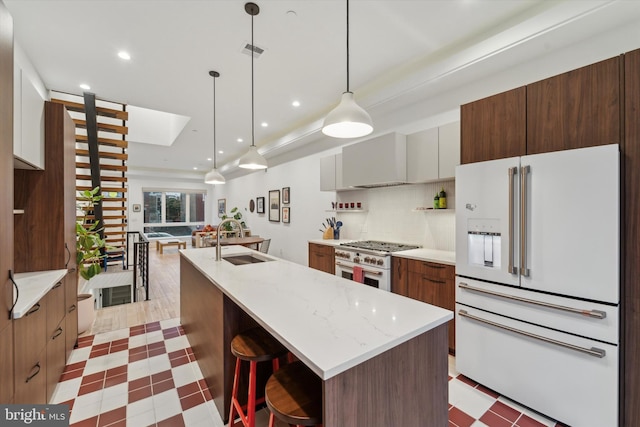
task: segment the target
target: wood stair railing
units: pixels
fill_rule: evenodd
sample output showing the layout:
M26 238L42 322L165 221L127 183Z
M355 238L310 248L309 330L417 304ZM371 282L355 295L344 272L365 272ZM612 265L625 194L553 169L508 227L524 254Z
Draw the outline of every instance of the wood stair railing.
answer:
M127 196L128 192L126 172L128 156L126 152L128 143L125 137L128 133L127 121L129 116L125 105L95 99L95 106L100 177L101 192L104 197L101 204L103 213L102 218L103 234L107 244L111 248L106 252L112 263L119 261L124 254L126 241L127 225ZM79 96L54 92L52 102L62 103L70 113L76 126L76 190L80 191L92 189L92 180L87 131L87 125L85 113L84 96ZM96 219L91 214L87 219Z

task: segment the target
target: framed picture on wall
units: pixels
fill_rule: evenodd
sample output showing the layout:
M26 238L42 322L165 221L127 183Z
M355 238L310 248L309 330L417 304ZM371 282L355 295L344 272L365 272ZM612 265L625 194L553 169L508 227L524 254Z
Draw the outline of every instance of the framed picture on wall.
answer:
M290 202L290 187L284 187L282 190L282 203L285 204L289 204Z
M269 221L276 222L280 222L280 190L270 190L269 193Z
M282 207L282 222L285 223L290 223L290 207Z
M257 197L256 202L257 205L256 208L258 214L264 214L265 212L265 198L263 197Z
M225 215L226 213L226 199L218 199L218 217L221 217Z

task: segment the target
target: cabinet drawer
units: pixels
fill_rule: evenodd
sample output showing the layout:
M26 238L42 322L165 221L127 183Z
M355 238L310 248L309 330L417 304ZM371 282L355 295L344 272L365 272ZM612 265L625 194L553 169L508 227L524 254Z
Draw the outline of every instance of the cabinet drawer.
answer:
M32 349L30 353L24 354L22 360L16 352L15 369L15 404L47 404L46 387L47 378L46 371L46 349L43 347L38 349Z
M65 299L65 277L58 282L52 288L43 299L46 301L47 310L46 311L46 330L48 335L51 335L63 318L66 312Z
M309 246L309 252L317 255L334 256L334 249L332 246L310 243Z
M51 399L56 386L64 368L66 360L66 336L65 332L66 326L65 319L63 319L50 336L46 348L46 371L47 385L46 390L47 402Z
M434 279L444 279L453 278L455 275L455 268L452 266L426 261L421 261L411 260L408 264L408 269L409 273L416 273L424 275L429 278Z

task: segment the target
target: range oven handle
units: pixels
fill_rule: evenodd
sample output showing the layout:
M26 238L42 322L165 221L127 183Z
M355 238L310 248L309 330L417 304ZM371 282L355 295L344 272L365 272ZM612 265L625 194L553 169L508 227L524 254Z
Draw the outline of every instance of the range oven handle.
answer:
M606 312L598 310L579 309L571 307L539 301L493 291L483 289L470 286L466 283L460 281L459 288L466 290L490 295L525 303L537 305L549 308L568 312L598 319L606 319Z
M376 275L378 276L383 274L382 272L378 271L374 271L366 269L363 268L363 271L368 274ZM337 266L349 269L353 269L353 267L336 261L335 264Z
M606 351L595 347L587 348L578 346L561 341L556 340L504 325L469 314L466 310L458 310L458 315L501 329L505 330L532 338L579 352L599 358L604 358L606 355Z

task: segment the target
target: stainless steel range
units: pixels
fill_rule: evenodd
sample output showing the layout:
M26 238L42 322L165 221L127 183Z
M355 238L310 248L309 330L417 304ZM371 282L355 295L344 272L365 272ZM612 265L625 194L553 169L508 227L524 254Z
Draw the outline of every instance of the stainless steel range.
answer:
M335 274L346 279L361 281L365 284L374 287L390 292L391 273L390 275L391 263L391 253L406 250L419 248L421 246L366 240L368 241L359 241L342 244L335 248ZM354 276L354 268L363 270L360 278L357 271Z

